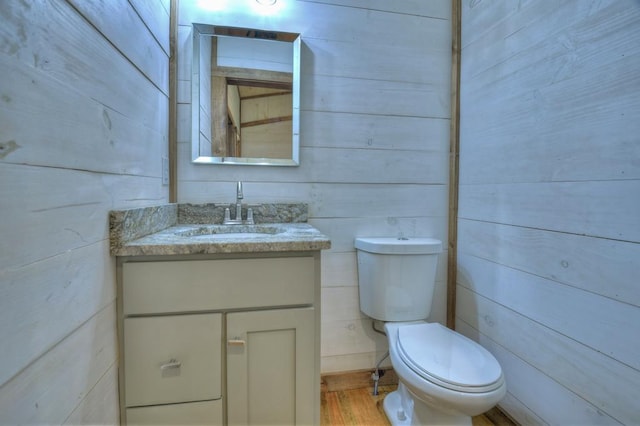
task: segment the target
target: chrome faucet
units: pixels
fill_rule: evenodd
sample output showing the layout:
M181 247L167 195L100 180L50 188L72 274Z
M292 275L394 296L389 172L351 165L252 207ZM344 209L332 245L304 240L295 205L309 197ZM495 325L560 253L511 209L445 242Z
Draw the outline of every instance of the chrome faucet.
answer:
M236 217L235 215L236 220L241 220L242 218L242 207L241 203L243 198L243 195L242 182L240 181L237 182L236 204Z
M223 224L254 224L253 217L253 210L250 208L247 209L247 218L244 222L242 219L242 201L244 197L243 192L242 182L238 180L237 185L236 193L235 214L235 219L230 219L230 209L226 207Z

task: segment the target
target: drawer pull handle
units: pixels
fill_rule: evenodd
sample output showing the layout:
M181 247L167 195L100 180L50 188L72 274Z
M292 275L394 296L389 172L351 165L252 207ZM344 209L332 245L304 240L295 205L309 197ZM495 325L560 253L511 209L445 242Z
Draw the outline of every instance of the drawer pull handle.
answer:
M167 363L160 366L160 370L175 369L180 368L182 364L180 361L176 361L174 358Z
M246 340L234 339L232 340L228 340L228 345L231 346L244 346L246 342L244 341Z

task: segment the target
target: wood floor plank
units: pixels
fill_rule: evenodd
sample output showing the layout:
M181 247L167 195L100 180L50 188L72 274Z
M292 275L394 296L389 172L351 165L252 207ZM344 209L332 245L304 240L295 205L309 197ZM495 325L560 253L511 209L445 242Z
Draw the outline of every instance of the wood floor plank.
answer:
M380 425L389 424L384 417L380 415L375 402L371 395L362 391L363 390L354 390L343 391L346 400L347 400L350 408L354 426L355 425L359 424Z
M395 389L395 386L388 386L388 390L381 389L380 395L373 397L371 388L365 388L330 391L323 392L321 408L321 425L390 425L384 414L381 403L385 394Z
M340 401L339 403L337 392L322 392L321 415L321 425L336 425L345 424L345 421L342 415L342 412L340 408Z

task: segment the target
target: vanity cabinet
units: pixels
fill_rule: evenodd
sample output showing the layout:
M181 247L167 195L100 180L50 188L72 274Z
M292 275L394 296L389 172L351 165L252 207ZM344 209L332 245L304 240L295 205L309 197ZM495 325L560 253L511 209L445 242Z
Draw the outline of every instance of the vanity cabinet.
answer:
M120 342L120 398L122 424L208 424L212 425L287 424L318 424L320 399L319 322L320 254L316 251L273 254L243 254L135 257L118 257L118 299Z

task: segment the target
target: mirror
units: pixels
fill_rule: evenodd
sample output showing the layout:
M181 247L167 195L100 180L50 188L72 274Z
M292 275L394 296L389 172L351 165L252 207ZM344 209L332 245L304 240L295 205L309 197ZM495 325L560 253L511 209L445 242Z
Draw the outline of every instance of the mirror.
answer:
M192 101L192 162L204 164L229 164L295 166L299 164L300 34L199 24L193 24Z

